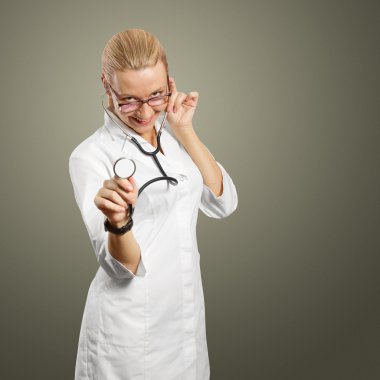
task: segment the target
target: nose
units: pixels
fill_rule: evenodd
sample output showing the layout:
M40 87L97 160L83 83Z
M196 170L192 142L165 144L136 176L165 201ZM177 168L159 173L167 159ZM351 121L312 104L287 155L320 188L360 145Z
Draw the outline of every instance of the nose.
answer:
M148 119L152 117L154 113L154 111L151 106L147 103L145 103L137 110L136 115L136 116L142 119Z

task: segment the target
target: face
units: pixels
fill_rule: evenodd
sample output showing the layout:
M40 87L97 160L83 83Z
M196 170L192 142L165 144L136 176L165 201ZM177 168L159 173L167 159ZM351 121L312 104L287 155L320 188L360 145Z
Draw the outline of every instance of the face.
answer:
M128 70L115 72L113 76L111 85L115 93L110 90L112 96L114 108L114 113L127 125L142 136L147 139L155 136L154 124L161 112L166 109L167 103L162 105L153 107L146 103L142 104L139 109L129 112L121 112L117 103L121 103L138 100L142 100L168 93L167 78L167 73L163 63L160 60L155 67L149 67L139 70Z

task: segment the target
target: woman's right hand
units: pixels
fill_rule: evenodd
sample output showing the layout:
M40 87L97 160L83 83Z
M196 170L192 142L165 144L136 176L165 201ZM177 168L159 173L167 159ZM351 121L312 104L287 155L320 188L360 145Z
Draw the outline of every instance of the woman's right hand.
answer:
M103 186L98 192L94 198L94 202L98 209L102 211L109 221L112 226L119 228L125 225L129 219L129 204L133 205L137 202L138 191L137 184L134 178L124 179L114 176L113 178L104 181Z

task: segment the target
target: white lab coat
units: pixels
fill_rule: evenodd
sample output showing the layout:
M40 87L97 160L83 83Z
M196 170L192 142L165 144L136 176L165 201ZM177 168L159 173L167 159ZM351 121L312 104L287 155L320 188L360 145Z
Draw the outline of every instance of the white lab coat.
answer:
M75 371L75 380L205 380L210 378L210 370L206 335L204 299L196 234L196 225L199 207L208 217L222 218L231 214L237 207L238 200L234 183L222 165L218 163L223 175L223 193L218 197L205 185L200 172L184 148L175 137L167 120L161 136L161 143L164 154L159 153L158 157L167 175L178 179L178 185L174 186L165 181L158 181L145 188L135 204L133 233L141 249L141 258L136 275L110 254L107 247L108 233L104 231L104 214L94 205L94 197L105 181L114 175L112 170L114 161L122 156L133 158L137 166L134 177L139 187L149 180L161 175L152 158L141 153L133 142L125 139L125 135L104 112L104 124L75 148L69 159L69 170L76 200L91 240L99 266L89 288L81 325ZM153 146L129 127L124 127L135 137L146 150L154 150ZM161 115L154 126L158 130L163 116ZM116 114L111 115L123 126Z

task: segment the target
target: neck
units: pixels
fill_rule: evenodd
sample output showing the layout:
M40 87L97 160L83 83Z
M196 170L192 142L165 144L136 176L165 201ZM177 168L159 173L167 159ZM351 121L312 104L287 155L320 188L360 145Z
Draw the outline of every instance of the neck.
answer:
M157 147L157 134L155 128L152 128L154 129L150 132L146 134L142 135L141 136L154 147Z

